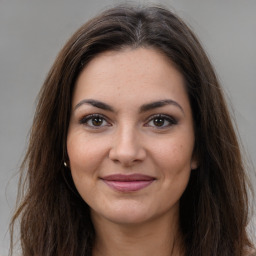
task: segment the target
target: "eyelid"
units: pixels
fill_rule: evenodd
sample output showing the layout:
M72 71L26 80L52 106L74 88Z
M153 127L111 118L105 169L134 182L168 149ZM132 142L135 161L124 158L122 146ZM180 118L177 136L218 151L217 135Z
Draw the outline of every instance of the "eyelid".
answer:
M171 115L167 114L159 113L160 114L155 114L149 117L146 121L146 122L145 126L148 127L152 127L158 129L162 129L170 127L174 125L178 124L178 122L177 118L176 118ZM149 123L150 122L154 120L156 118L162 118L168 121L170 123L166 126L162 126L162 128L160 125L160 127L148 125Z
M86 115L79 119L79 123L86 126L90 128L97 129L102 128L107 126L111 126L111 124L109 120L105 115L97 113L92 113L94 114L90 114ZM98 126L99 127L95 126L92 126L87 124L87 122L91 119L95 117L98 118L102 118L104 121L108 123L108 125Z
M159 114L154 114L147 118L144 125L146 127L151 127L157 129L164 129L172 126L177 124L178 122L177 118L173 117L173 116L168 114L158 113ZM107 118L104 114L96 113L92 113L94 114L90 114L82 116L79 120L79 122L80 124L88 127L94 129L98 129L103 128L108 126L112 126L112 125L108 117ZM96 126L98 125L91 125L87 123L91 120L93 119L91 118L100 118L104 120L102 121L107 123L108 124ZM161 126L153 125L148 124L155 119L158 118L164 119L164 122L169 122L167 123L169 124Z

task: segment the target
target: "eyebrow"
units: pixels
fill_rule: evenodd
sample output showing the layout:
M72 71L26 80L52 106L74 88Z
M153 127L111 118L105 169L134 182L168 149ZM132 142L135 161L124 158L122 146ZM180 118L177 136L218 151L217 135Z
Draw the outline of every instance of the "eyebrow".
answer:
M154 102L147 104L142 105L140 108L140 112L145 112L153 109L162 107L168 105L173 105L179 108L183 113L184 115L184 111L180 104L179 104L175 101L174 100L166 99L167 100L162 100Z
M75 106L74 110L75 110L80 107L80 106L84 104L88 104L101 109L109 111L114 112L114 109L109 105L100 101L91 99L85 99L81 101Z
M172 105L178 107L184 114L184 111L180 104L173 100L167 99L165 100L163 100L157 101L142 105L140 108L139 112L142 113L142 112L146 112L153 109L162 107L168 105ZM114 108L107 104L103 102L97 100L91 99L85 99L81 101L74 107L74 110L85 104L88 104L98 108L101 109L112 112L115 112Z

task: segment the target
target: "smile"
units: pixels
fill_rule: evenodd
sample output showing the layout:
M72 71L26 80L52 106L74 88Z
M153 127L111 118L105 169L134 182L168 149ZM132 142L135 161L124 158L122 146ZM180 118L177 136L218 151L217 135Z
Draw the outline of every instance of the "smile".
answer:
M106 176L102 178L103 182L113 189L118 191L121 192L132 192L140 190L150 185L155 179L155 178L150 176L138 174L125 175L121 174L115 174L117 175L112 175Z

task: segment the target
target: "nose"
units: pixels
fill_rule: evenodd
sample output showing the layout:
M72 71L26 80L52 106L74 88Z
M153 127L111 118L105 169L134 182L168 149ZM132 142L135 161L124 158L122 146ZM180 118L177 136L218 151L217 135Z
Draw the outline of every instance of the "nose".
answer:
M112 146L109 152L109 158L116 163L118 163L123 166L127 167L132 166L136 163L142 162L145 159L146 155L146 151L142 144L140 134L135 130L137 129L125 127L127 128L121 128L117 130L113 139Z

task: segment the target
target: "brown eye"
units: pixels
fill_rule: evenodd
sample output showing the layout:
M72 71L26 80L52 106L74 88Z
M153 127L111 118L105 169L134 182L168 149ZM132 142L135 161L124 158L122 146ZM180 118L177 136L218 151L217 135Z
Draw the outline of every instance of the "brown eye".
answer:
M157 114L159 115L155 115L152 117L150 119L147 123L146 126L153 127L153 128L157 128L161 129L169 127L178 123L176 119L174 117L167 115L161 114Z
M158 127L162 127L165 123L165 119L161 117L156 117L158 118L154 118L153 121L154 125Z
M95 126L101 126L102 125L104 120L102 119L104 118L98 117L93 117L91 120L92 125Z
M86 126L91 128L95 128L95 129L107 126L110 126L110 124L106 119L104 116L97 114L94 114L83 117L80 121L80 124L82 124Z

